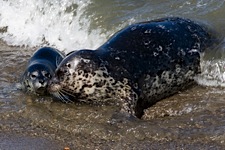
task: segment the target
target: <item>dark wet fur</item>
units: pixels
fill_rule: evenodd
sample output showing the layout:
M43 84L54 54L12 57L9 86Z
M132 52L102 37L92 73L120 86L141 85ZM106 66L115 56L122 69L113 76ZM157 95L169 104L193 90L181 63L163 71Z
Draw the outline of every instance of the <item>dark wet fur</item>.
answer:
M62 86L64 91L68 91L67 85L76 86L76 81L71 81L68 76L76 77L75 75L69 74L66 68L68 68L67 63L75 58L80 61L76 68L77 74L82 69L82 87L78 93L71 91L68 93L64 92L64 98L66 94L71 101L83 99L101 102L101 99L112 97L116 97L121 100L121 104L126 103L126 107L130 107L129 109L125 108L124 110L131 114L134 110L136 116L140 118L143 114L143 110L147 108L164 98L176 93L181 90L186 88L193 83L193 77L200 72L200 53L204 52L207 48L212 47L216 40L210 31L204 26L187 19L177 18L164 18L162 19L133 24L121 30L115 34L104 44L94 51L92 50L82 50L71 53L65 58L57 69L55 78L66 83L66 86ZM113 88L109 87L103 91L107 91L99 98L94 98L99 92L97 90L92 94L86 94L84 90L88 86L102 87L107 84L106 80L102 80L91 85L87 83L85 84L89 74L94 76L96 70L101 70L102 67L108 72L100 76L106 78L112 77L116 82L112 81ZM122 91L130 93L125 97L119 95L120 87ZM82 62L82 59L92 60L88 63ZM132 90L124 90L127 84ZM123 80L127 78L128 84ZM67 101L67 99L63 99L63 101Z

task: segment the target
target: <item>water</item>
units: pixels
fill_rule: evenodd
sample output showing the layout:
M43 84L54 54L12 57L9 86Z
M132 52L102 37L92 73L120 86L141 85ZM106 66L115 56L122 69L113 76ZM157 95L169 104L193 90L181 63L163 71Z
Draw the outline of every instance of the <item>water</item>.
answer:
M40 0L20 0L16 1L8 0L1 0L0 3L0 66L0 133L17 135L25 137L40 137L60 143L58 148L63 150L63 146L68 146L75 149L149 149L222 149L225 145L225 94L224 90L225 82L225 57L224 53L225 49L224 40L225 32L224 28L225 0L205 0L171 1L153 0L150 2L146 0L134 1L136 0L64 0L60 1ZM63 104L59 102L53 102L51 97L37 97L25 94L20 91L16 87L20 76L24 69L27 61L37 48L46 45L57 48L66 53L75 50L86 48L95 49L105 42L112 34L124 27L132 23L154 19L169 16L177 16L184 17L203 22L215 30L221 39L221 43L214 49L208 50L201 61L202 73L196 77L196 81L200 84L161 101L147 110L142 120L128 121L123 123L109 124L110 116L119 109L115 106L96 106L80 104Z

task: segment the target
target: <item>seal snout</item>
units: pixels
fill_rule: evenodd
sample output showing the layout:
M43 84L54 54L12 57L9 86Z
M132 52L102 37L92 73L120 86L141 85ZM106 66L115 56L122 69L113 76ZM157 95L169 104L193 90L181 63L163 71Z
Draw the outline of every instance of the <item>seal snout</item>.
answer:
M38 94L42 94L42 96L45 92L46 94L46 87L40 87L36 89L36 93Z
M59 91L63 88L62 87L59 82L59 80L55 77L54 77L49 81L48 86L48 88L47 89L49 93L54 93Z
M36 80L29 84L29 85L32 84L32 86L36 94L41 94L42 95L46 93L47 82L49 81L42 79L36 79Z

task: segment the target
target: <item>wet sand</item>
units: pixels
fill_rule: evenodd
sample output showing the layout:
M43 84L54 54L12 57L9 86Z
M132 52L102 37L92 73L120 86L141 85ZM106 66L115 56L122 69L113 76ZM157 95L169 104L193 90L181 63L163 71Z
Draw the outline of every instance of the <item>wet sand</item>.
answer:
M0 133L0 149L3 150L7 150L5 149L12 150L29 150L33 149L38 150L42 150L46 149L50 150L63 149L63 147L56 141L50 140L45 138L39 137L25 136L20 134L12 133Z
M161 101L147 110L145 115L142 120L128 120L122 123L115 123L113 124L109 122L113 113L119 109L115 106L97 106L81 104L65 104L53 101L51 97L40 97L24 94L15 87L23 70L34 49L19 47L11 47L0 41L0 65L1 63L0 75L0 149L63 149L66 145L73 149L211 149L222 149L225 145L225 93L223 88L219 88L196 86Z

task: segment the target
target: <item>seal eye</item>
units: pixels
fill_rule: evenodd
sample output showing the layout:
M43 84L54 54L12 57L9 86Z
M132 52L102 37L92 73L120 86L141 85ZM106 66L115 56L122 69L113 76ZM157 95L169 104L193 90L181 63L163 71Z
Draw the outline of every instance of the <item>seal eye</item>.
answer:
M32 74L30 75L31 79L35 79L37 76L34 74Z
M69 68L72 66L70 65L72 64L68 63L65 65Z
M34 80L38 77L38 72L36 70L34 73L33 71L30 75L30 77L33 81Z
M43 75L47 78L51 78L51 77L50 73L46 73Z

